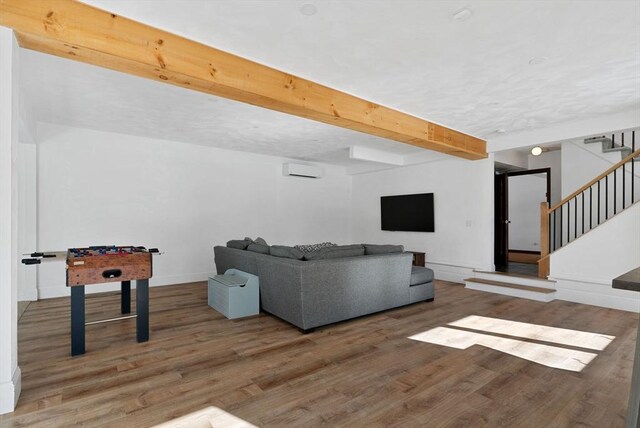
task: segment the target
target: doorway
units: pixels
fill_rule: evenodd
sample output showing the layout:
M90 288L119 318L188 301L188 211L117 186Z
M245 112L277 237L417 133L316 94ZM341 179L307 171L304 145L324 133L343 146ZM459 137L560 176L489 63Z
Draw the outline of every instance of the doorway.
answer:
M494 190L495 194L495 221L494 258L496 271L529 276L537 276L538 272L537 262L540 258L540 203L546 201L550 204L551 196L551 178L550 168L543 168L530 170L496 173Z

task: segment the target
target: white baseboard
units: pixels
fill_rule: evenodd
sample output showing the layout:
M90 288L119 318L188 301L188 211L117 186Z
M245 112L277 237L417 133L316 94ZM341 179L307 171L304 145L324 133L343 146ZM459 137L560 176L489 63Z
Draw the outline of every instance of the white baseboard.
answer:
M150 287L160 286L194 282L205 281L215 273L209 272L179 275L173 275L158 277L151 277L149 284ZM39 299L44 299L70 296L69 288L62 284L60 285L39 287L38 292ZM84 289L87 294L99 293L120 290L120 282L107 283L96 285L89 285ZM135 281L132 281L132 288L135 288Z
M19 367L15 368L11 381L4 382L0 383L0 414L3 414L13 412L20 396L21 388L21 372Z
M473 276L474 268L441 263L427 262L426 266L434 271L434 275L435 279L463 284L465 279Z
M565 277L555 277L549 276L548 279L556 282L555 286L556 292L553 297L557 300L561 300L590 305L639 313L640 309L640 294L636 292L613 289L609 281L597 282L590 278L569 279ZM473 268L442 263L427 262L426 266L434 270L435 279L464 284L464 279L476 276Z
M29 302L38 300L38 292L37 288L33 288L35 289L30 290L27 292L23 291L23 292L19 294L17 300L20 301L29 301Z
M640 294L636 292L623 290L613 289L610 283L601 283L585 282L578 280L572 280L564 278L548 278L556 281L556 299L620 310L628 311L637 313L640 312Z

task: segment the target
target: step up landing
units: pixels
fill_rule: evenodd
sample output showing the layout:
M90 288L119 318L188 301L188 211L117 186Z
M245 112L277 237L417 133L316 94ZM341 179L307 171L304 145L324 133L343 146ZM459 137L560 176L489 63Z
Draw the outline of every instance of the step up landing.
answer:
M554 281L523 276L505 275L501 273L474 271L475 276L470 278L465 279L465 288L481 291L494 293L544 302L549 302L555 300L556 293Z

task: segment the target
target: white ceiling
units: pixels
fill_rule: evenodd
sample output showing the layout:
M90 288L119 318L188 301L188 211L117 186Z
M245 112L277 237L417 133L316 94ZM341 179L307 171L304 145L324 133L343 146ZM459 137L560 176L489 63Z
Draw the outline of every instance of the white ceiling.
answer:
M511 132L638 107L640 103L640 1L584 1L554 0L509 1L327 0L212 1L202 0L83 0L88 3L344 91L483 138L491 138L499 127ZM365 145L395 153L411 155L421 151L413 147L119 73L23 50L21 63L23 88L36 120L304 159L350 165L347 148L351 145ZM455 21L451 15L465 6L474 14L464 22ZM303 4L314 4L318 12L311 17L300 13ZM546 62L536 65L528 64L533 57L548 57Z

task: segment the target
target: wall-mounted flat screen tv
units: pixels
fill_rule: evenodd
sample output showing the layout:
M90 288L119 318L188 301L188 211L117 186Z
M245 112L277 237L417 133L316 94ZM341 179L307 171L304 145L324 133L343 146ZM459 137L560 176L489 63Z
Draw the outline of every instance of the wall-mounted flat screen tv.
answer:
M393 196L381 196L381 230L392 231L427 232L434 232L434 193L426 193L422 194L401 195Z

